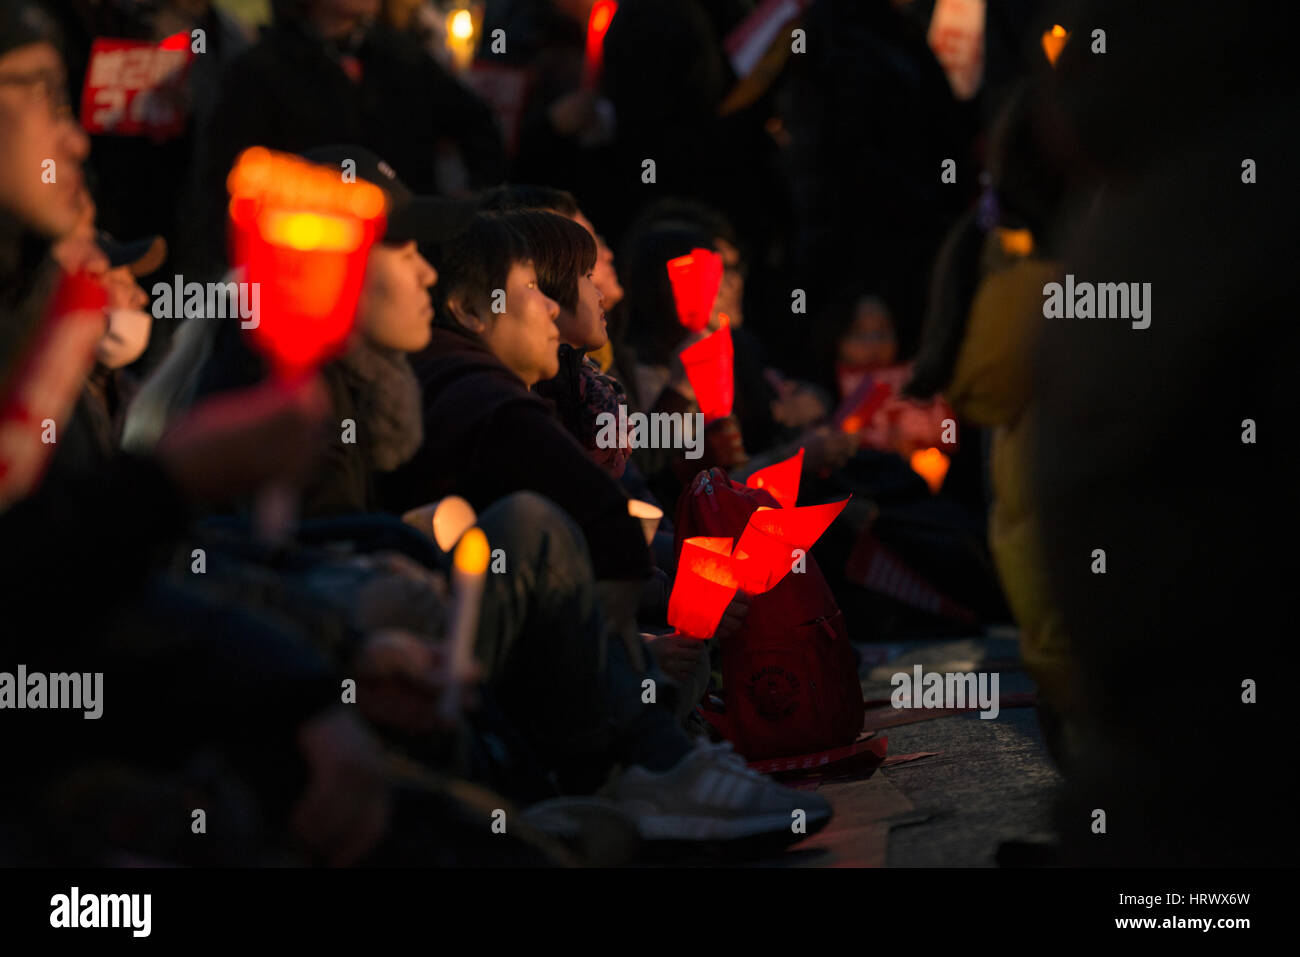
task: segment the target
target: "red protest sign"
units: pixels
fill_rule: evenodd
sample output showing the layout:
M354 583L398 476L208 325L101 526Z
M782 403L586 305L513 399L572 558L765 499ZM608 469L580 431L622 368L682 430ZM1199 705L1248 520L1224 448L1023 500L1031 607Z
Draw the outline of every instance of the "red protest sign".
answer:
M172 138L183 133L188 111L185 83L194 58L188 34L179 33L159 43L104 37L95 38L92 47L82 94L81 124L88 133L127 136L147 136L158 141Z

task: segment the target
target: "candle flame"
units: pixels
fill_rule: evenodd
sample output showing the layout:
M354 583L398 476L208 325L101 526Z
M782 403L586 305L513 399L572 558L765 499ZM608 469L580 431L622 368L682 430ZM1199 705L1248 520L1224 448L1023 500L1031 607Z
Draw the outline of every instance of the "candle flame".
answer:
M1044 52L1050 64L1054 67L1069 37L1069 32L1058 24L1053 26L1050 30L1043 33L1041 41Z
M455 569L461 573L479 576L486 572L490 555L490 550L485 533L477 526L467 531L456 548L453 559Z
M356 220L305 212L286 212L275 210L267 210L260 219L262 235L272 244L302 251L332 251L349 252L356 249L361 242L363 230Z
M458 9L451 15L450 32L453 37L462 40L469 39L473 34L473 22L471 12L467 9Z

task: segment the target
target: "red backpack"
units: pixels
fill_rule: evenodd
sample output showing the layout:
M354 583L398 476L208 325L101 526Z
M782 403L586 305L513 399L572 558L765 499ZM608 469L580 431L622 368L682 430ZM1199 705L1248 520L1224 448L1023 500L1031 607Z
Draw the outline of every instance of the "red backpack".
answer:
M811 553L803 573L789 573L771 590L754 597L742 629L721 644L725 714L705 710L705 716L749 761L803 754L851 744L862 730L864 707L855 659L842 613ZM720 467L699 473L677 506L674 549L680 555L683 539L694 536L739 538L753 511L760 506L780 507L770 493L731 481Z

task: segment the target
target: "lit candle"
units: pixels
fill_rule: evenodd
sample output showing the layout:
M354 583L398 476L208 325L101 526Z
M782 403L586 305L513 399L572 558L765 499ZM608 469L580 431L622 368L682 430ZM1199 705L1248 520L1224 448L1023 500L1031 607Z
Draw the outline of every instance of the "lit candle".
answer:
M470 9L462 7L448 11L446 22L446 44L453 57L454 64L459 71L466 71L472 63L475 47L476 19Z
M651 544L658 529L663 513L661 509L647 502L631 498L628 503L628 514L641 521L647 545Z
M676 577L670 597L667 617L669 624L684 636L705 640L713 636L724 612L741 583L731 554L733 540L729 538L691 537L684 540L678 562Z
M910 460L910 465L920 476L924 478L933 493L937 493L942 486L950 463L948 457L937 448L928 448L913 453Z
M441 716L449 722L454 721L460 709L460 685L470 677L484 585L490 553L486 535L476 526L465 533L456 547L453 557L452 588L452 603L448 613L447 640L449 644L447 679L441 704Z
M1058 23L1049 30L1044 32L1041 40L1043 49L1050 65L1054 66L1068 39L1069 33Z

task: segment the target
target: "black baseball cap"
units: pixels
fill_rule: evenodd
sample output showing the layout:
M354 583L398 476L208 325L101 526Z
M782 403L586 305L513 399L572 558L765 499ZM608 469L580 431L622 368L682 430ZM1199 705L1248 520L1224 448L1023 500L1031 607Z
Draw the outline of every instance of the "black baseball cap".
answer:
M478 208L473 201L451 199L414 194L399 178L392 167L368 149L355 145L331 145L312 149L300 155L316 164L342 169L345 161L355 162L356 176L383 189L388 199L387 229L381 241L388 243L405 243L413 240L419 244L436 244L451 238L468 226Z
M0 3L0 57L15 49L37 43L49 43L61 51L61 35L55 21L34 2L8 2Z

